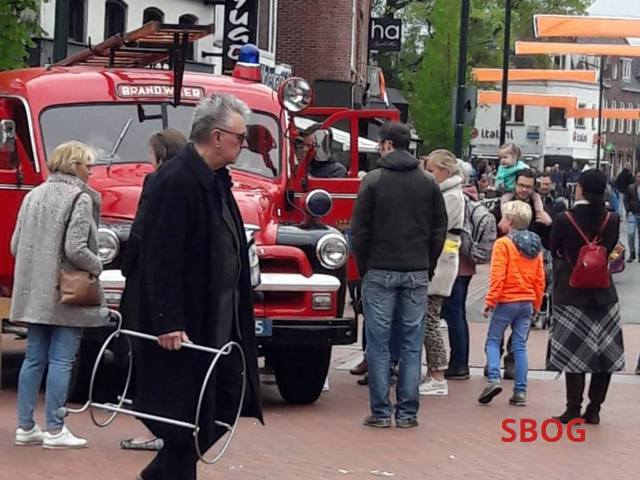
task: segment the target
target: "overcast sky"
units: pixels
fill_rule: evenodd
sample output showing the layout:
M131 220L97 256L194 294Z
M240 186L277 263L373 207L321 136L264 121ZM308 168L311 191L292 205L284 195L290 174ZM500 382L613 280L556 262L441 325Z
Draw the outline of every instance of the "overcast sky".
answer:
M595 0L594 2L588 10L590 15L599 16L619 16L640 17L640 0Z

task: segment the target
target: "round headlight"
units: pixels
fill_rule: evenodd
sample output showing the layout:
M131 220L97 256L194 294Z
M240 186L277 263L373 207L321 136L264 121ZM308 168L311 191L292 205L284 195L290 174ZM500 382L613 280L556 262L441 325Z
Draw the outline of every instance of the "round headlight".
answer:
M305 80L298 77L291 77L284 81L278 88L278 98L281 106L290 112L295 113L302 111L311 104L313 95L311 85Z
M319 240L316 249L317 256L322 266L328 269L337 269L345 265L349 253L347 243L344 237L338 234L327 234Z
M332 207L332 199L330 195L327 191L319 189L318 190L314 190L307 194L305 202L305 206L308 213L312 216L317 217L321 217L329 213Z
M119 238L114 231L108 228L103 227L98 230L99 247L98 254L103 264L107 264L113 261L117 256L119 252L120 244Z

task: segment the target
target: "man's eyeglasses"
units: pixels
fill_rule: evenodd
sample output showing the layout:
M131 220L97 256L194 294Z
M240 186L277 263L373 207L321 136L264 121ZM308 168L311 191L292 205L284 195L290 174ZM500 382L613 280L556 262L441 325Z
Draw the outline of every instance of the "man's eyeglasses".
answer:
M238 133L234 132L221 128L216 128L216 130L232 135L234 135L241 144L244 144L247 140L247 133Z

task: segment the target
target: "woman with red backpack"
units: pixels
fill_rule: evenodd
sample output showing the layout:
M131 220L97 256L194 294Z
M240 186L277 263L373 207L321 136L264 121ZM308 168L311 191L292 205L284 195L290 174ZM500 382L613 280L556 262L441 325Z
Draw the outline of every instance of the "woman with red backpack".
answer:
M573 209L557 216L553 223L550 241L550 246L554 259L554 315L550 330L549 352L547 369L565 372L567 402L565 412L555 418L564 423L582 417L587 423L598 424L600 408L605 399L612 373L624 369L624 352L618 296L608 268L608 257L618 242L619 230L619 217L605 208L605 193L607 182L605 174L598 170L587 170L578 177L576 191L576 201ZM589 403L585 410L581 411L585 381L585 373L592 373L588 393Z

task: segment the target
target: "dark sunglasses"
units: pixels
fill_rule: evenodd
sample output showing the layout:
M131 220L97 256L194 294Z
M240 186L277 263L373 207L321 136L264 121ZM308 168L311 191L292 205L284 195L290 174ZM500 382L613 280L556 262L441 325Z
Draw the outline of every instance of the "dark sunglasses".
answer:
M231 135L234 135L241 144L244 144L247 139L247 133L238 133L226 130L227 129L219 128L215 128L218 130Z

